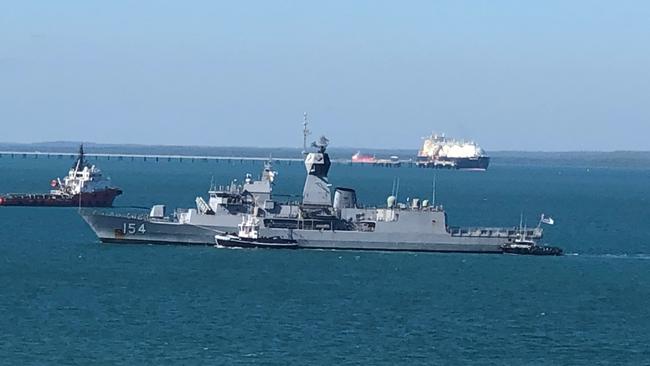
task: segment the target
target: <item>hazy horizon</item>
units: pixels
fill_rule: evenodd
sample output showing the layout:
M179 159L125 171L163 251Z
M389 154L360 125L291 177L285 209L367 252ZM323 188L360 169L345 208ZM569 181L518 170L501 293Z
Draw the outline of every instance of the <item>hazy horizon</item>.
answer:
M4 146L10 145L33 146L38 146L57 145L74 148L81 144L88 147L97 146L102 148L109 147L136 147L149 148L168 147L173 148L222 149L234 148L237 149L249 148L256 149L272 149L301 150L303 146L267 146L233 145L194 145L172 144L125 143L82 141L49 141L27 142L14 142L0 141L0 149ZM551 154L556 153L560 154L567 153L650 153L650 150L508 150L498 149L487 151L487 153L547 153ZM357 150L361 152L384 151L406 151L408 150L417 151L420 147L410 148L411 147L401 148L368 147L344 146L330 145L330 149L341 150Z
M416 1L405 3L374 1L310 3L304 2L214 2L118 1L101 3L66 0L40 3L16 2L0 13L0 113L3 140L25 143L58 140L93 141L97 143L190 146L263 146L271 148L302 146L302 112L309 112L311 139L326 134L335 146L364 149L419 149L422 137L436 131L458 139L473 140L489 151L648 151L650 130L650 45L650 3L636 0L623 3L581 0L532 3L501 0L488 2Z

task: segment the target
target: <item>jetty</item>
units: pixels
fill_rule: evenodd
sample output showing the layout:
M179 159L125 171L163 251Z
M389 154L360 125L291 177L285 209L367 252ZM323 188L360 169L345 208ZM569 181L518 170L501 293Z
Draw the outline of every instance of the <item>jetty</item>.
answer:
M300 157L293 158L287 157L275 157L225 156L203 155L190 155L176 154L172 155L164 154L142 154L120 153L85 153L86 158L90 158L98 160L139 161L154 161L152 162L166 161L170 162L174 161L181 162L185 161L192 162L238 162L242 163L247 162L263 162L271 159L277 163L285 163L289 165L293 163L298 163L302 164L304 158ZM25 159L29 158L34 159L68 159L72 160L76 158L76 153L70 152L52 152L30 151L0 151L0 158ZM332 159L332 163L390 167L409 166L415 166L413 160L401 160L391 163L381 163L368 164L352 163L351 159Z

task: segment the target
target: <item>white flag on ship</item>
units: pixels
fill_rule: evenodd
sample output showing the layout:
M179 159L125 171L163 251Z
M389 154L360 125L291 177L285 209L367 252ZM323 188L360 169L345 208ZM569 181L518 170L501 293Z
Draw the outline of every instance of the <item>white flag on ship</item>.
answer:
M550 217L547 217L543 214L542 213L540 222L545 224L552 225L554 224L554 219Z

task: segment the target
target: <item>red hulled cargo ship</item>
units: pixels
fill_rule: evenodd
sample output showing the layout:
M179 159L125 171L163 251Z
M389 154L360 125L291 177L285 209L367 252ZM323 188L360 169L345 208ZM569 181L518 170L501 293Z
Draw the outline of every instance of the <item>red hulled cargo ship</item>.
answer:
M79 150L79 154L74 164L66 177L62 180L57 178L51 181L52 188L49 193L33 194L35 193L10 194L0 195L0 206L44 206L67 207L77 206L90 207L111 207L115 198L123 192L120 189L112 186L109 178L105 178L99 168L86 162L82 145Z
M377 162L377 160L375 156L374 155L370 155L362 154L360 151L353 155L352 154L351 162L354 163L373 164Z

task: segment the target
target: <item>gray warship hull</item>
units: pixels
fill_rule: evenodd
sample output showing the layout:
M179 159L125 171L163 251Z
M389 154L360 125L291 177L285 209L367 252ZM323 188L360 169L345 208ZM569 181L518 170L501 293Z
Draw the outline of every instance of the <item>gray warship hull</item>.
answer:
M508 240L503 238L454 237L449 235L433 235L393 233L395 234L383 233L374 234L363 232L328 231L295 230L290 233L274 230L266 231L263 228L262 233L271 236L291 237L297 244L298 248L309 249L376 251L438 252L493 253L503 253L501 246Z
M354 231L322 231L306 230L262 229L262 234L268 236L290 237L296 241L298 248L309 249L342 250L370 250L393 251L435 252L503 253L502 245L508 241L506 234L499 236L476 236L447 233L415 233L395 232L370 233ZM215 244L215 234L237 232L237 226L241 221L241 215L210 217L216 222L206 222L202 224L186 224L172 221L158 220L130 215L118 215L93 212L82 212L81 215L95 233L101 242L108 243L141 244L186 245L211 246Z

